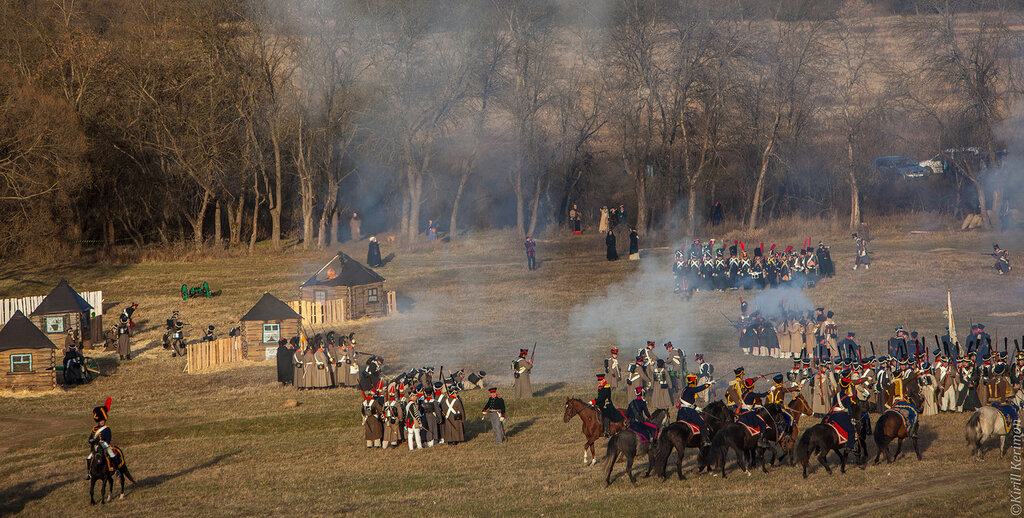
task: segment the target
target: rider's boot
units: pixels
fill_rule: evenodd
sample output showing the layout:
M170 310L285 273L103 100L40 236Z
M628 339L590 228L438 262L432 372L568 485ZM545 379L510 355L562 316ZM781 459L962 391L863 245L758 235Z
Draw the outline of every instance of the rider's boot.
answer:
M610 437L610 419L606 417L602 417L603 436L606 438Z

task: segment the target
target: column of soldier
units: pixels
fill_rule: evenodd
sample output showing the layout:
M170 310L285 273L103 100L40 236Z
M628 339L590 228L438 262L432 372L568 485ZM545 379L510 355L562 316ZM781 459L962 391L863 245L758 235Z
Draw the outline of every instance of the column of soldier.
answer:
M278 380L285 384L290 384L299 389L308 389L342 387L358 387L364 390L372 390L381 377L384 361L380 356L357 351L354 333L347 335L339 335L331 331L325 334L317 334L306 340L304 335L280 340L277 355ZM368 356L364 365L359 364L359 355Z
M675 251L674 273L677 293L705 290L761 289L783 286L814 286L819 277L832 277L835 271L830 252L830 247L819 241L815 247L809 237L797 252L792 245L781 250L773 243L767 250L763 242L753 250L753 257L749 257L745 243L736 240L728 248L728 256L723 242L711 238L706 244L695 238L689 247L681 247Z
M820 307L805 313L787 309L780 303L779 308L774 316L767 316L758 311L748 312L748 303L741 298L739 319L734 322L730 321L739 332L739 345L742 352L749 355L789 358L802 355L807 350L817 351L824 345L836 351L838 327L834 319L835 314Z

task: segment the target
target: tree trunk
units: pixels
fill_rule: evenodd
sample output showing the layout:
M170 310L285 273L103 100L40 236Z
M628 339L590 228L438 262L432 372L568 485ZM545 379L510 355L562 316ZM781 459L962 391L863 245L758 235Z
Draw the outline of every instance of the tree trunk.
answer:
M422 203L422 175L420 172L410 173L409 182L409 237L410 241L414 241L418 233L419 227L420 214Z
M259 210L260 204L258 196L253 208L252 215L251 232L248 245L248 252L249 254L253 253L258 236L259 218Z
M859 199L859 189L855 173L854 150L852 142L848 142L848 179L850 184L851 210L849 225L850 232L858 232L861 221L861 217Z
M229 234L229 248L235 248L240 244L242 231L245 199L244 195L238 197L238 202L237 207L228 206Z
M647 235L648 225L648 214L647 179L645 168L638 164L635 167L634 175L635 179L635 187L637 202L637 226L638 234L643 235Z
M328 196L325 202L323 211L322 211L319 223L317 242L317 248L321 249L331 242L328 234L328 225L332 217L336 220L336 213L335 209L337 194L337 186L329 186Z
M781 112L777 112L772 131L769 137L762 154L758 179L756 184L751 206L751 211L748 226L748 231L757 228L760 209L761 208L764 185L769 163L774 147L777 135L777 131L781 120Z
M974 185L976 189L978 200L978 209L982 224L982 228L987 229L991 228L991 222L988 215L986 199L986 195L983 183L978 180L974 175L967 175L970 180Z
M272 249L277 250L281 248L281 224L282 202L282 186L283 180L282 161L279 138L277 132L276 124L271 132L274 155L274 163L275 185L273 190L273 194L267 193L272 199L268 200L270 204L270 211L272 222L271 245Z
M688 183L688 197L687 220L687 234L692 237L696 236L696 208L697 202L696 197L697 187L696 189L697 178L691 176L691 177Z
M222 217L220 200L219 199L215 201L214 230L214 249L220 248L222 241L222 223L221 221Z
M463 170L454 199L450 218L449 231L449 241L455 239L457 232L457 217L460 201L464 191L464 188L468 180L469 173L468 167Z
M330 232L329 243L335 243L339 242L339 209L336 205L332 213L330 225Z
M209 191L205 191L203 195L203 199L200 207L195 216L188 218L192 227L193 235L194 247L197 251L202 249L204 236L203 229L203 225L205 217L205 213L209 204L211 196Z
M535 189L531 203L531 212L529 228L527 234L532 236L536 230L538 210L540 195L543 189L541 187L542 179L539 175L536 182Z
M516 220L516 228L519 235L522 236L525 230L525 216L524 211L525 209L524 196L522 184L522 176L523 162L522 151L517 151L512 173L512 185L515 198Z

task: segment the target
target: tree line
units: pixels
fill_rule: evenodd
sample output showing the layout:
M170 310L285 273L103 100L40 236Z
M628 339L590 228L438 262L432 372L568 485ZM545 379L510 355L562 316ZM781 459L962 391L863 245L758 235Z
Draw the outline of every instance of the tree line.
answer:
M719 201L748 228L786 214L843 216L855 229L866 210L878 215L908 210L978 211L999 207L1016 186L1009 172L992 159L1011 146L1021 74L1020 8L1011 2L921 2L678 0L263 0L10 0L0 6L0 254L77 253L83 244L224 246L252 250L260 240L277 249L286 235L301 238L302 247L324 247L339 239L346 219L355 211L410 241L423 233L426 217L438 222L453 239L468 227L511 227L526 235L563 222L574 203L589 214L604 204L627 203L641 232L666 227L695 236L712 204ZM871 163L879 155L908 155L922 159L939 154L951 172L920 179L886 178Z

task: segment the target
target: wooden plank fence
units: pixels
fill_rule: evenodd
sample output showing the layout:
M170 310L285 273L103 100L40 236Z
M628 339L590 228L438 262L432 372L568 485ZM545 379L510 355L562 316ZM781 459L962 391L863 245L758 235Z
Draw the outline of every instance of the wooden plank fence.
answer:
M242 359L242 344L241 337L229 337L210 342L200 342L189 344L186 359L186 372L192 374L209 370L219 365L228 363L237 362Z
M341 323L345 321L344 301L340 299L326 300L322 303L307 301L289 301L288 305L300 315L303 319L305 324L320 325Z
M391 290L385 290L386 297L385 316L396 314L397 312L397 299L396 292Z
M31 314L41 303L45 297L44 295L20 298L4 299L0 300L0 325L6 324L16 311L20 310L27 316ZM93 314L97 316L101 315L103 311L103 295L102 291L96 291L92 292L84 292L79 294L94 308Z

